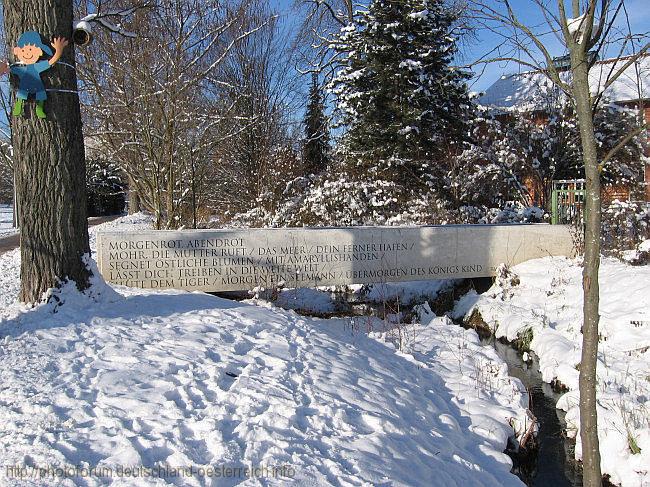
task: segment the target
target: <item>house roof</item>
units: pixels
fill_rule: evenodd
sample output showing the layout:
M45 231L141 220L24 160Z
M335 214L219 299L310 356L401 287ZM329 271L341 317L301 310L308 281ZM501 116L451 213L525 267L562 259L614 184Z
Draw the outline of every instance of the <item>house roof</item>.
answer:
M558 91L543 71L529 71L517 74L504 75L486 90L484 94L478 98L478 102L483 106L505 110L530 111L544 108L548 96ZM609 101L618 103L650 98L650 55L645 55L627 68L624 72L605 92L605 96ZM603 89L605 84L612 74L622 67L629 58L622 58L598 61L590 71L589 81L592 94L600 93ZM559 74L565 80L569 80L570 71L564 71Z

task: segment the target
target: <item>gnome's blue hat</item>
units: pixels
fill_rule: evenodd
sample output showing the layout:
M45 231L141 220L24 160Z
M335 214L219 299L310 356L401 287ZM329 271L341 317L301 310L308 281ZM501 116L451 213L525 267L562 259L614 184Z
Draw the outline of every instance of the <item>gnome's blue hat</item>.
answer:
M54 55L53 54L51 47L47 45L42 42L41 36L38 32L32 31L27 31L22 34L18 40L17 45L20 49L28 45L34 45L38 47L43 50L43 52L50 56Z

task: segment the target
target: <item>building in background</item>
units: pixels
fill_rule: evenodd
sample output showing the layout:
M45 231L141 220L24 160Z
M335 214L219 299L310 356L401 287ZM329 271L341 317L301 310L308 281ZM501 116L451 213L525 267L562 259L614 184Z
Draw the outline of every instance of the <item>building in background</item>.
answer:
M561 102L562 96L544 72L540 70L502 76L478 98L478 103L497 112L497 116L506 118L513 112L524 113L535 123L543 125L547 122L550 102ZM589 74L592 94L602 93L604 102L640 111L646 122L650 122L650 55L645 55L627 67L622 75L611 84L609 80L613 74L623 67L629 59L624 57L597 61ZM605 202L617 199L624 201L631 198L630 188L623 185L606 185L603 189L603 198ZM644 167L645 200L650 203L650 144L646 144L646 155ZM562 69L561 75L568 79L570 73L566 57L554 59L557 68ZM531 193L539 192L531 181ZM646 140L648 136L647 130L645 134Z

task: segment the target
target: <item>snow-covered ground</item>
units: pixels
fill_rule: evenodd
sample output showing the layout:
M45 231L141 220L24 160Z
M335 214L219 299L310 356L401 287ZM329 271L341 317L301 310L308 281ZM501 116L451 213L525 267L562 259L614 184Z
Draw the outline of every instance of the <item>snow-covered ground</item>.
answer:
M0 238L4 236L12 234L17 233L17 229L13 228L13 211L12 206L8 205L0 204Z
M601 312L598 372L598 402L599 432L603 471L611 476L612 481L627 486L650 486L650 266L632 266L607 258L601 263ZM571 390L559 400L558 407L567 411L566 419L572 434L577 434L579 425L578 382L581 347L582 300L581 277L582 268L577 261L549 257L524 263L512 268L520 282L513 281L513 276L500 280L485 294L470 293L460 300L455 310L457 317L469 317L475 308L498 336L513 340L531 330L533 337L530 347L539 357L541 372L545 381L559 380ZM578 434L576 457L581 458L580 438Z
M147 291L96 284L94 300L67 286L56 297L66 305L47 304L31 309L13 303L18 289L19 252L11 250L0 258L0 485L275 485L508 486L523 485L510 471L511 461L503 452L512 429L525 430L527 395L520 382L507 376L507 368L491 348L481 346L475 333L460 328L422 308L422 324L399 328L403 351L397 350L389 333L364 330L360 323L342 319L315 320L259 302L236 303L200 293ZM149 225L146 218L136 215L103 226L137 229ZM63 479L50 476L67 472L51 470L58 465L77 475L76 467L95 468L96 475ZM252 475L270 474L272 469L294 478L246 478L246 467L266 468ZM107 477L126 473L120 466L137 467L129 473L145 476L137 479ZM146 475L179 474L160 480ZM46 478L34 478L40 466ZM184 470L159 470L164 465Z

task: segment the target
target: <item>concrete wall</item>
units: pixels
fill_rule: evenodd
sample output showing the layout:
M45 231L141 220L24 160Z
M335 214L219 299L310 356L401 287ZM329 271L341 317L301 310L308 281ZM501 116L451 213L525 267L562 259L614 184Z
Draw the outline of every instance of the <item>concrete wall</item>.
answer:
M501 263L513 265L531 259L551 255L572 256L574 251L570 226L534 225L457 225L422 227L374 227L210 230L128 232L102 232L98 234L98 264L105 279L112 283L145 288L171 288L208 291L248 290L258 287L308 287L351 284L492 276Z

